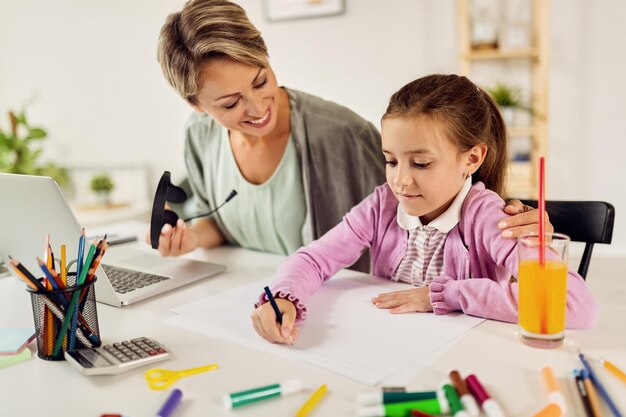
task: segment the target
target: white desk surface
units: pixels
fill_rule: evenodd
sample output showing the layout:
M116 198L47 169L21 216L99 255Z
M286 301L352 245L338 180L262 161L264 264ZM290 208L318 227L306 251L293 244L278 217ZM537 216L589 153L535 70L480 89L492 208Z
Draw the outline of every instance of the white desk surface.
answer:
M170 316L170 308L240 285L250 280L271 276L284 257L231 248L220 248L211 251L198 250L189 256L228 265L226 273L126 308L116 308L98 303L99 324L104 344L144 336L153 337L171 349L172 358L157 365L169 369L180 369L218 362L220 370L181 379L174 386L183 390L183 401L171 416L292 416L314 389L325 382L330 391L310 416L355 416L355 395L373 389L306 363L282 360L276 356L164 324L162 320ZM626 259L592 259L589 284L601 307L600 323L593 329L586 331L567 331L566 346L555 350L540 350L525 346L515 338L516 325L487 321L472 330L427 369L419 374L407 388L414 390L430 390L438 386L454 368L464 375L475 373L509 416L530 416L544 406L547 396L538 370L546 364L553 367L569 406L568 415L584 417L584 413L570 376L573 368L581 366L576 357L576 349L580 348L590 357L603 356L622 368L626 368L626 276ZM66 362L50 362L38 359L35 352L31 361L0 369L0 415L4 417L31 416L96 417L104 413L118 413L133 417L154 415L170 391L151 391L143 379L144 367L118 376L84 377ZM308 391L228 411L220 409L219 398L222 394L278 382L290 378L301 378ZM32 326L31 303L24 284L13 277L0 279L0 327ZM597 365L597 371L622 411L626 413L626 385ZM393 350L393 341L380 341L389 346L390 355Z

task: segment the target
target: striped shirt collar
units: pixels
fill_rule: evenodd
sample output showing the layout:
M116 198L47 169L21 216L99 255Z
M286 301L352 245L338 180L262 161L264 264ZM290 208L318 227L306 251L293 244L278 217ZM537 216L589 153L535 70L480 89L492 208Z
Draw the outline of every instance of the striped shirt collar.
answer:
M448 233L460 220L462 205L472 186L471 175L466 178L461 189L448 209L442 214L427 225L434 228L435 228L441 232ZM403 209L401 204L398 204L397 209L397 222L400 227L406 230L411 230L420 227L422 224L418 216L413 216L409 214Z

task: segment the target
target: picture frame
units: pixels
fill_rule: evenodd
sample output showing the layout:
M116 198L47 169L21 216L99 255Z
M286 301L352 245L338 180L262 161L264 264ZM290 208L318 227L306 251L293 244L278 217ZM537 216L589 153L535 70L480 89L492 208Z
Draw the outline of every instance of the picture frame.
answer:
M345 10L345 0L264 0L264 4L265 14L268 21L272 22L299 19L304 19L321 17L344 14Z

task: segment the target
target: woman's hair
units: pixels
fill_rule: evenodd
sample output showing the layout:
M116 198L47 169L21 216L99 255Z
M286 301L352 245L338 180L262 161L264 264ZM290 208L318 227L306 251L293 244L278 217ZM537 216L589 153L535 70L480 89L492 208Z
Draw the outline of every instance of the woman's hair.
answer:
M170 14L160 32L157 57L163 72L168 81L182 97L192 104L197 104L196 96L199 88L201 70L212 58L225 57L242 63L260 67L266 67L268 54L266 46L260 33L248 19L244 10L238 5L225 0L191 0L186 3L181 12Z
M460 152L466 152L476 145L485 144L488 149L484 161L472 177L473 182L482 181L486 187L503 196L507 170L508 153L506 128L498 107L490 96L464 76L435 74L420 78L407 84L393 94L383 118L395 118L428 117L438 122L443 129L446 136Z

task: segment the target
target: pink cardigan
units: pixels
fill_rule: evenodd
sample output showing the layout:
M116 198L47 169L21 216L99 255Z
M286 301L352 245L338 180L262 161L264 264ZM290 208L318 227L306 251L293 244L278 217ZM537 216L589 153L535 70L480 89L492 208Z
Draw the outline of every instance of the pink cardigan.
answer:
M473 185L463 204L460 221L448 234L444 249L443 274L435 278L430 287L430 300L437 315L459 310L469 315L510 322L517 322L517 306L518 288L517 283L510 283L509 278L517 275L517 240L503 238L497 224L503 217L504 201L495 193L487 189L479 182ZM328 279L341 269L354 263L367 248L371 248L371 273L377 276L389 278L393 277L406 251L408 232L398 226L396 219L398 201L386 184L376 188L373 193L350 211L341 222L319 239L297 251L279 269L271 287L272 293L295 302L299 321L306 317L306 299ZM566 326L570 328L590 328L596 324L598 317L597 306L583 279L575 272L569 270L567 286L567 303ZM268 301L262 294L260 304Z

